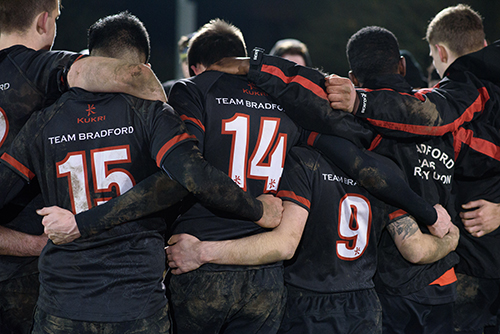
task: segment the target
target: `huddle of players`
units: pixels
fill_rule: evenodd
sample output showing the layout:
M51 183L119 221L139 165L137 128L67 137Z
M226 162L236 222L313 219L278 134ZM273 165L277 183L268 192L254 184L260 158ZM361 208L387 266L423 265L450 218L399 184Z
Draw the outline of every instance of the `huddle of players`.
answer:
M324 92L324 74L255 51L249 65L248 78L204 70L223 57L247 56L243 38L237 29L217 19L201 28L192 40L188 63L196 77L181 81L172 88L169 102L187 125L164 103L146 101L121 94L96 94L73 88L46 111L35 113L4 157L0 177L6 189L17 189L20 174L26 181L37 175L45 203L74 209L73 226L83 238L61 246L49 241L40 258L41 289L35 317L34 333L43 332L46 326L58 327L59 332L94 332L97 325L115 332L171 332L163 282L164 256L161 233L166 229L158 215L116 226L120 222L134 219L182 200L180 218L174 222L167 252L174 274L168 283L175 331L181 333L232 332L333 332L372 333L381 331L381 317L391 313L381 309L373 283L378 256L387 272L379 272L380 287L399 287L381 292L417 310L415 317L434 310L421 330L403 316L384 324L384 330L402 332L436 330L451 331L454 274L449 271L458 260L452 252L459 238L455 227L450 223L441 238L421 233L412 217L380 202L360 186L363 170L354 178L335 165L339 152L328 153L333 138L300 130L286 115L298 115L305 110L335 119ZM464 91L488 92L490 97L481 104L472 94L451 107L431 96L453 94L451 78L432 91L414 93L399 80L397 68L371 77L361 70L352 68L360 86L371 89L348 95L362 98L357 116L368 115L362 131L372 135L370 148L395 160L416 192L431 203L447 205L452 185L417 182L407 171L416 165L410 159L436 151L422 147L443 147L441 159L459 137L464 151L477 149L468 133L490 134L481 128L495 123L461 117L475 107L474 112L495 109L495 87L473 78L474 83L458 81ZM127 136L109 136L87 145L70 140L47 146L47 139L63 135L60 128L71 129L80 117L100 112L111 122L77 129L97 133L102 129L132 127ZM404 119L414 131L401 132L390 109L382 116L376 107L381 99L407 99L397 92L429 97L401 104L429 112L437 124L430 124L428 119ZM270 232L253 223L263 215L258 204L230 186L233 181L253 196L275 191L284 201L282 223ZM113 22L143 26L136 18L124 13L96 22L95 31L113 29ZM396 38L385 30L368 27L352 37L364 37ZM96 46L94 56L127 57L126 52L114 56L105 46ZM200 151L210 164L232 177L230 183L201 158ZM394 285L394 271L401 270L404 285ZM143 57L126 59L133 63L147 62L147 52L137 53ZM292 147L306 141L323 149L324 156L306 145ZM226 39L229 35L228 49L207 42ZM456 162L455 170L469 178L469 170ZM371 90L389 87L395 91L394 96ZM13 191L4 191L3 203L11 199ZM117 198L85 212L109 197ZM406 143L395 154L395 141ZM487 165L491 173L497 162L488 160ZM94 186L92 194L80 184ZM200 178L205 169L211 169L206 178ZM347 123L361 124L351 116ZM389 80L374 83L379 76ZM116 37L124 45L135 45ZM158 166L168 174L157 173ZM137 35L147 34L141 27ZM34 144L26 148L27 138ZM233 209L233 216L223 212ZM354 312L344 312L346 305ZM66 66L61 60L58 70ZM329 92L339 86L330 85ZM122 119L112 117L119 112ZM124 195L117 197L138 183Z

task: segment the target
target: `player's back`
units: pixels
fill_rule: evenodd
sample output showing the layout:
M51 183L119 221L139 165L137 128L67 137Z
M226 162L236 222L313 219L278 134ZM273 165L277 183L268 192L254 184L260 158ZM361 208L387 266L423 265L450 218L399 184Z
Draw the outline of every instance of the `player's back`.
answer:
M268 95L241 76L235 76L213 71L207 71L194 78L181 81L173 87L169 101L186 123L190 131L200 139L200 148L205 158L213 165L226 173L241 187L255 196L265 193L276 191L282 171L286 155L289 149L298 142L301 133L299 129L286 115L281 106L272 100ZM206 209L199 204L195 205L182 215L176 224L174 233L190 233L203 240L217 240L230 239L264 231L253 222L245 221Z
M320 153L309 147L294 147L289 154L278 195L307 209L309 214L300 243L293 258L285 263L285 282L296 288L322 293L344 292L374 288L373 279L377 266L377 246L382 232L388 221L388 210L386 205L372 196L354 180L333 164L329 163Z
M73 89L64 95L51 107L34 114L19 135L19 146L14 146L8 153L31 172L37 174L46 205L56 205L70 209L75 213L86 210L123 193L148 176L158 171L154 157L164 143L177 134L178 127L183 124L171 108L161 102L146 101L119 94L94 94L78 89ZM97 318L105 322L123 321L153 313L166 303L161 277L165 268L164 240L162 234L165 229L165 223L161 216L150 216L143 219L120 225L100 234L63 245L55 245L50 241L40 256L39 268L42 285L38 305L47 312L76 320L91 321ZM173 115L174 123L169 123L169 115ZM22 144L28 141L32 144L27 147ZM112 307L105 306L111 301Z

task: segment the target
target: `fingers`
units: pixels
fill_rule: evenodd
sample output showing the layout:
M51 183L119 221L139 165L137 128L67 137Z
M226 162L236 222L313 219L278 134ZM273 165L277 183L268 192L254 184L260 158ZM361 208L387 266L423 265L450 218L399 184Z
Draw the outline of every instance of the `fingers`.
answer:
M462 208L467 210L480 207L480 206L484 205L485 200L480 199L480 200L471 201L467 203L462 205Z

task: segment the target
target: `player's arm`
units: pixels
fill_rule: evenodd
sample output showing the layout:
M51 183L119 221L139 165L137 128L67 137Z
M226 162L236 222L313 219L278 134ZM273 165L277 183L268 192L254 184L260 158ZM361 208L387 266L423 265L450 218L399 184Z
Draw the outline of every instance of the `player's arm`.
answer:
M0 225L0 255L23 256L38 256L45 245L47 241L47 237L43 235L39 236L32 235L16 231ZM0 190L0 207L2 207L16 196L24 188L26 181L3 163L0 163L0 183L2 186Z
M284 201L283 219L280 225L271 231L234 240L214 241L201 241L189 234L181 234L172 236L169 240L166 250L169 265L172 269L172 274L179 274L194 270L206 263L211 263L233 265L258 265L271 263L292 258L300 241L308 215L308 211L302 207L290 201Z
M409 216L405 216L388 225L387 228L393 239L398 249L404 258L411 263L420 264L425 264L432 263L441 259L451 252L455 250L458 244L459 236L459 231L457 227L453 225L445 236L441 238L428 234L422 233L414 219Z
M496 230L500 225L500 204L487 201L483 199L480 199L463 204L462 208L469 211L460 212L460 217L465 228L470 234L476 237L481 237Z
M446 221L440 220L436 211L431 205L413 191L408 185L401 175L401 170L393 163L387 159L365 150L360 149L354 145L349 141L339 137L320 135L314 143L314 147L321 151L327 159L333 162L351 177L355 179L372 194L381 200L391 205L404 210L414 216L419 223L429 225L438 224L434 227L439 228L443 225L444 231L438 231L440 237L444 236L449 228L450 221Z
M143 99L154 100L167 101L165 93L158 79L150 67L145 64L132 64L122 60L118 59L102 57L95 57L91 56L80 59L72 64L67 74L67 79L69 87L79 87L94 92L126 93Z

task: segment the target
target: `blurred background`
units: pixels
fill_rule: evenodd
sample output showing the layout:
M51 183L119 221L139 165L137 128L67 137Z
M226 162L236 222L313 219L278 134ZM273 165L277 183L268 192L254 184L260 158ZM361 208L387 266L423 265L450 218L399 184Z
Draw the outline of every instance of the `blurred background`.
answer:
M64 49L78 52L86 48L88 27L101 17L127 10L143 21L150 34L151 44L151 64L161 82L179 77L177 50L177 42L180 36L194 31L213 18L221 18L237 26L243 31L249 52L256 45L269 51L277 40L285 38L297 38L308 46L313 65L328 73L333 73L346 76L348 69L345 53L345 45L350 36L362 27L369 25L379 25L392 31L398 38L401 49L410 50L423 69L427 68L431 63L428 46L424 39L427 24L432 17L443 8L460 3L468 4L482 15L488 43L500 39L500 0L470 0L461 2L445 0L310 0L125 0L119 1L87 0L62 0L62 14L58 22L58 33L53 49Z

